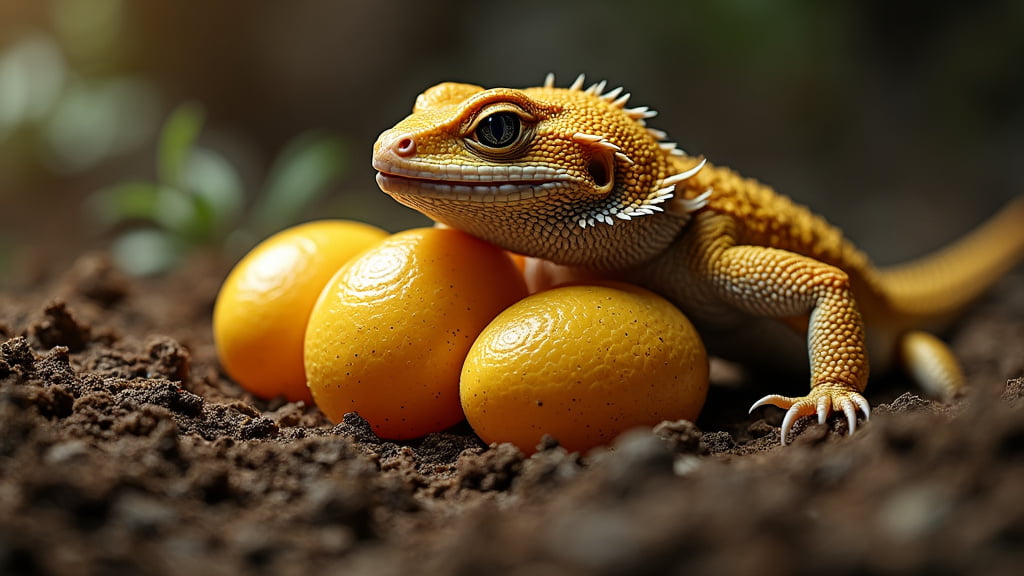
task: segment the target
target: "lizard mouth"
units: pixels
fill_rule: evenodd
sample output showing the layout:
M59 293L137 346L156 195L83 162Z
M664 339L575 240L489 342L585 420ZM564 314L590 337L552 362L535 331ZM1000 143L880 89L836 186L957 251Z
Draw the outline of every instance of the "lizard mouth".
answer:
M543 196L560 187L569 179L568 175L544 166L523 167L519 166L500 166L468 167L456 165L433 165L409 167L395 165L375 160L373 164L378 171L376 179L379 187L390 195L416 195L472 202L511 202Z

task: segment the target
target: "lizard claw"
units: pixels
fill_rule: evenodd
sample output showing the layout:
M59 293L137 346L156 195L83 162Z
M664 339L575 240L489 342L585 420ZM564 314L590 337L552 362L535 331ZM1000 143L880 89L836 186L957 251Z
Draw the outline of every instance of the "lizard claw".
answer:
M848 422L849 434L853 434L857 425L857 410L863 411L866 421L870 416L870 405L861 393L849 385L839 384L821 384L811 389L807 396L799 397L789 397L778 395L768 395L755 402L751 408L750 413L760 406L773 405L787 410L781 426L781 442L784 446L797 418L817 414L819 423L824 423L831 411L842 411Z

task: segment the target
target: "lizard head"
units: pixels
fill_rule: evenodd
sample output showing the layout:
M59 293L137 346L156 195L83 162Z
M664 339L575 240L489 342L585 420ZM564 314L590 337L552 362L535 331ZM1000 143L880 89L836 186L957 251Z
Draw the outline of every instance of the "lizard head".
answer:
M582 75L569 89L554 88L551 75L543 87L520 90L451 83L436 85L418 97L412 114L380 135L374 146L373 160L379 186L392 197L438 221L518 253L566 264L606 270L636 266L664 250L684 227L690 213L703 206L703 201L674 198L675 187L698 171L704 162L684 155L671 143L661 142L665 135L644 125L654 113L646 108L627 108L628 93L620 96L621 88L605 93L603 82L584 90Z

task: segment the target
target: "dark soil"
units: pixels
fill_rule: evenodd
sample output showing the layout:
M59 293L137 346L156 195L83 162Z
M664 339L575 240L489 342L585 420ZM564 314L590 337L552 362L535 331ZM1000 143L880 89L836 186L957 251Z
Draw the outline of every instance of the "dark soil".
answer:
M530 459L508 445L486 447L464 426L410 443L381 442L355 414L333 426L313 406L254 400L219 372L209 328L212 305L224 267L198 260L172 278L139 282L125 279L100 256L86 256L50 284L0 297L0 574L530 574L1019 574L1024 562L1024 313L1024 274L1008 277L956 328L951 339L969 374L972 390L948 405L921 399L898 377L883 378L868 388L873 417L851 438L840 418L825 426L801 420L793 446L778 447L780 411L745 413L766 385L716 386L699 423L674 422L624 434L611 450L569 455L552 441ZM735 382L737 376L717 365L716 378Z

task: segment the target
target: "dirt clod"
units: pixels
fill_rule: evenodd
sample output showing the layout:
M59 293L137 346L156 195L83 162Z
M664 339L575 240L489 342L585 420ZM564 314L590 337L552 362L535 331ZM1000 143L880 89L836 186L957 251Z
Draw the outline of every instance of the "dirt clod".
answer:
M89 341L91 329L89 325L81 323L62 300L56 300L45 307L43 319L30 328L30 332L43 348L49 348L60 346L67 347L69 351L77 352L83 350Z

